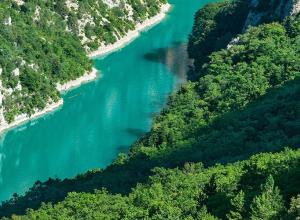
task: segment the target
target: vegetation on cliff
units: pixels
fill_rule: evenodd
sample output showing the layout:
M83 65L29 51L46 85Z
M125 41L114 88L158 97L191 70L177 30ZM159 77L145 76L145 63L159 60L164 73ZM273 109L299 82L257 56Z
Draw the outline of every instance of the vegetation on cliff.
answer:
M26 208L30 208L22 218L27 219L172 219L292 219L299 217L300 153L297 149L300 145L300 16L292 16L280 21L249 28L246 32L242 34L243 22L235 19L247 19L240 11L246 10L242 0L209 5L200 10L195 17L195 26L189 42L189 51L195 60L196 68L191 74L193 80L182 86L179 91L171 95L166 108L155 119L151 131L133 146L129 155L120 154L117 160L105 170L94 170L73 179L59 180L49 179L46 183L37 182L25 196L17 196L1 205L0 211L1 215L24 214ZM219 26L223 21L227 21L224 30ZM203 22L212 23L212 27L202 26ZM207 46L207 41L214 45Z
M16 116L22 114L32 115L37 110L42 110L50 102L55 102L59 99L60 95L56 88L56 83L64 83L77 78L91 71L92 62L85 53L95 50L100 46L114 43L129 31L134 29L137 24L160 12L160 6L167 0L123 0L111 5L101 0L92 0L86 1L68 0L64 1L58 0L44 1L30 0L24 1L6 0L0 2L0 78L1 112L8 123L13 122ZM0 120L0 124L5 123Z

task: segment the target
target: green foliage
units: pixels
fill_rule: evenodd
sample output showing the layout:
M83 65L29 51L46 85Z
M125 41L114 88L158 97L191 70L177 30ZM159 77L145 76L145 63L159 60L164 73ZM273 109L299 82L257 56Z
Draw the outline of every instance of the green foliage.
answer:
M249 10L248 1L240 0L234 1L223 1L219 3L212 3L207 5L198 11L195 16L195 20L192 33L189 38L188 51L191 58L195 59L195 62L194 62L197 73L189 78L195 79L199 73L198 71L204 63L208 61L208 56L213 52L225 47L231 41L233 37L240 33L242 29L247 15Z
M274 186L274 179L269 175L273 175L279 182L283 179L285 174L296 170L300 171L299 163L300 155L300 151L293 151L287 149L281 153L269 154L260 154L248 160L224 166L220 165L205 169L199 164L191 164L187 165L182 169L172 169L156 168L153 175L146 184L139 184L128 196L112 195L104 190L96 191L93 193L69 193L65 200L55 205L47 204L42 204L41 208L37 210L28 210L26 216L20 216L20 219L179 219L205 219L210 220L223 218L226 212L230 212L230 219L241 219L237 213L243 213L243 219L247 219L251 215L244 210L252 210L252 217L259 217L256 219L269 219L269 217L276 217L280 211L286 213L282 198L279 194L279 189ZM265 174L259 180L248 185L248 181L253 177L250 175L260 175ZM297 176L291 176L287 179L291 185L298 186L294 181ZM236 195L231 199L232 207L226 206L226 203L232 195ZM267 181L260 190L259 183L262 181ZM224 209L225 213L218 213L219 206ZM291 210L294 210L295 205L292 205ZM250 200L254 201L250 207ZM276 166L276 170L272 169Z
M240 191L235 197L231 199L232 210L231 210L229 214L226 215L229 220L242 220L243 218L243 213L245 212L244 208L245 204L245 195L243 191Z
M299 195L296 197L292 198L290 207L289 212L288 210L291 219L294 219L299 220L300 218L300 195Z
M288 36L285 29L281 24L273 23L253 28L244 34L239 36L239 42L227 50L223 50L213 53L209 58L209 62L204 65L200 70L202 77L199 78L198 82L185 85L179 92L171 96L167 108L155 119L153 127L150 133L138 143L135 149L144 149L150 154L154 150L145 148L175 148L182 145L192 145L195 141L201 143L198 139L199 131L220 116L227 112L243 109L246 105L256 100L273 88L281 86L285 83L296 78L300 75L300 54L294 42L294 39Z
M267 219L265 220L279 218L281 215L284 209L283 199L278 188L274 186L274 180L272 176L268 176L266 183L261 187L262 189L262 193L254 198L253 202L251 205L251 219L254 220Z
M120 154L115 162L104 170L90 171L73 179L59 180L50 179L45 183L37 182L25 196L17 196L1 205L0 215L25 214L21 219L246 219L272 219L281 218L294 219L299 215L300 155L299 150L282 149L287 146L296 149L300 147L300 53L299 26L300 16L287 18L285 22L266 24L252 28L240 35L242 21L248 8L244 0L210 5L197 13L195 20L195 26L190 39L189 48L198 64L193 82L188 82L177 92L171 95L167 106L155 120L151 131L134 145L129 155ZM142 18L143 6L137 1L130 0L136 12L133 16ZM236 41L229 45L228 49L221 49L234 37ZM24 213L27 207L31 209Z

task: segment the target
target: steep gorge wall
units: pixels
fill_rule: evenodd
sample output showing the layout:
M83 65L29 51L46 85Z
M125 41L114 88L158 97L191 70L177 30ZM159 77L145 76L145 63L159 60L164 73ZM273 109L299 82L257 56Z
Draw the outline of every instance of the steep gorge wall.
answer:
M250 8L248 16L245 22L244 29L245 30L250 26L256 26L262 23L270 21L278 20L282 20L288 16L293 15L299 13L300 9L300 0L250 0Z

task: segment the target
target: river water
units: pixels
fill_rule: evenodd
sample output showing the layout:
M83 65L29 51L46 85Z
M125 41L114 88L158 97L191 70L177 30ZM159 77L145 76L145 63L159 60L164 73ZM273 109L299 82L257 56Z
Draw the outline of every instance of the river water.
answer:
M180 83L184 82L187 69L186 41L191 30L195 11L212 0L170 0L173 8L164 21L147 31L143 32L139 38L124 48L107 56L94 59L95 67L101 71L101 76L98 80L84 85L63 95L64 101L63 107L56 111L38 119L27 123L8 132L0 138L0 201L8 199L14 193L24 193L37 180L45 181L50 177L67 178L94 168L104 168L114 160L119 152L128 152L129 146L150 129L153 117L162 109L166 102L168 95L177 88Z

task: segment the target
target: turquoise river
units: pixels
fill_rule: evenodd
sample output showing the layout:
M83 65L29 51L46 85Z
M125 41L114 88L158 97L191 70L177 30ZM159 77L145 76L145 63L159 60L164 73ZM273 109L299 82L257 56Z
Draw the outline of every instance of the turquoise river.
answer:
M101 72L99 79L68 92L63 95L64 101L63 107L54 112L15 128L0 137L0 200L2 201L10 198L13 193L23 193L30 188L36 180L46 181L49 177L67 178L94 168L104 168L114 160L119 152L128 152L130 145L145 133L150 130L152 119L165 105L168 95L173 91L184 81L188 62L185 50L185 44L192 27L194 14L201 6L213 0L170 0L173 7L164 21L149 30L142 33L140 37L122 49L107 56L94 59L94 64Z

